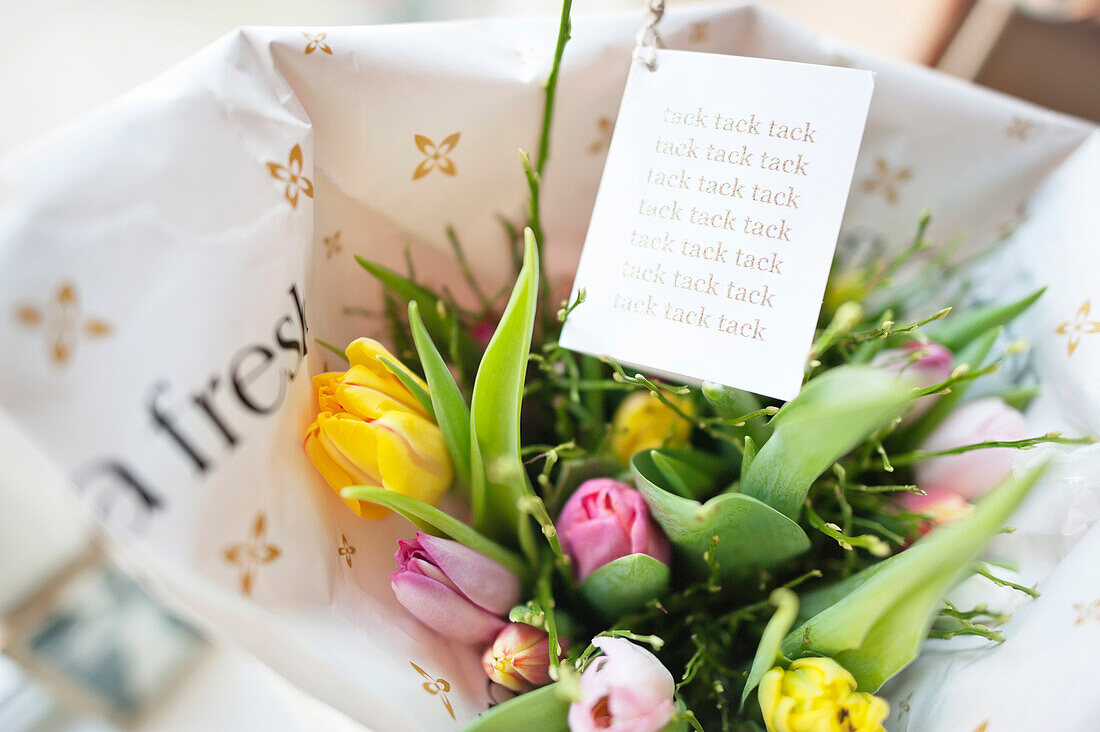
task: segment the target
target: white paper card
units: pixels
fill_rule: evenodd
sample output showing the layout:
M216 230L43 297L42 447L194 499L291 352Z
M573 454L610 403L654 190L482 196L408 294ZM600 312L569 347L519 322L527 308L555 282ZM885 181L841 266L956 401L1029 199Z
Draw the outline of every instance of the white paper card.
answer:
M873 76L868 71L733 56L660 50L654 72L635 62L629 76L574 285L573 298L584 287L587 299L569 315L560 342L568 349L608 356L641 369L694 381L711 381L784 400L799 392L873 91Z

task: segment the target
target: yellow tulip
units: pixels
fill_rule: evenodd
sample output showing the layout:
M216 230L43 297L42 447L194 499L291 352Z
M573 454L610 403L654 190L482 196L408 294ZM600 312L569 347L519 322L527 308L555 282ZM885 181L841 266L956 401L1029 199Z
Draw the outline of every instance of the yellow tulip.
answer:
M388 358L426 389L426 385L376 341L362 338L350 344L346 351L350 365L347 371L318 374L314 379L318 402L318 415L305 436L305 450L309 459L336 492L353 484L380 487L435 505L452 482L453 470L441 432L417 399L378 357ZM343 499L355 513L365 518L380 518L388 514L387 509L354 499Z
M768 732L885 732L883 724L889 713L889 706L884 700L871 694L855 692L856 682L853 675L831 658L805 658L794 661L786 671L780 667L773 668L762 677L759 687L758 696Z
M648 392L636 392L629 395L620 405L613 418L613 432L611 438L611 450L626 464L636 452L663 447L681 447L686 445L690 436L691 424L669 407ZM673 394L666 394L669 400L690 417L694 413L694 407L690 399Z

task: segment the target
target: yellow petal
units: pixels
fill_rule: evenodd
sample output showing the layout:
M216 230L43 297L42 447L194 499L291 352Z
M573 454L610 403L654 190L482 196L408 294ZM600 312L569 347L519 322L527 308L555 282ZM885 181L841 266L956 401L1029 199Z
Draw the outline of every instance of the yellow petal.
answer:
M361 367L374 374L378 378L373 386L397 398L426 417L427 415L420 406L418 401L378 357L386 357L426 391L428 390L426 383L416 375L382 345L373 339L360 338L351 343L345 351L352 368L349 373L356 367Z
M435 505L450 486L453 474L452 468L440 430L427 420L408 413L394 413L386 415L373 424L378 430L377 454L379 467L386 488L431 504Z
M335 388L335 395L342 409L364 420L376 419L391 411L412 411L426 418L427 414L413 395L391 374L387 373L384 378L359 364L350 368L342 380Z
M341 372L328 372L314 376L313 383L318 399L318 412L325 412L336 413L344 411L337 400L335 394L335 389L345 375Z
M319 437L319 427L315 421L307 433L304 446L307 457L333 490L339 494L343 488L356 484L355 480L331 457L321 444ZM359 500L341 498L358 515L362 515Z
M420 385L427 390L427 384L407 368L404 364L379 342L368 338L360 338L350 343L345 352L352 366L360 365L378 373L389 377L394 378L388 368L378 360L379 356L385 357L400 367L403 371Z
M776 732L773 722L780 699L780 692L784 674L783 669L776 667L765 673L761 678L758 688L758 699L768 732Z
M663 447L680 447L686 445L690 436L691 425L668 406L647 392L637 392L627 397L618 408L613 418L612 451L626 464L636 452ZM671 393L667 398L686 414L693 415L693 406L690 400Z
M374 485L381 485L382 477L378 469L377 454L377 433L372 424L346 414L329 415L322 413L317 419L319 430L319 441L331 458L355 480L355 484Z

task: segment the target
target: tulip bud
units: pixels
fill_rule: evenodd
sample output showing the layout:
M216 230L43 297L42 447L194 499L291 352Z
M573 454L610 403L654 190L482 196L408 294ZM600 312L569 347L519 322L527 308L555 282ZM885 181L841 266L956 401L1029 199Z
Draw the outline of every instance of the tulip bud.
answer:
M483 668L491 680L517 692L526 691L536 686L543 686L551 681L549 669L550 665L549 638L546 632L524 623L510 623L501 630L492 644L484 653L482 659Z
M787 670L777 666L765 673L760 682L758 696L766 727L768 732L790 732L796 730L849 730L853 732L886 732L883 724L889 713L889 706L884 700L871 694L856 692L856 681L852 674L830 658L817 657L795 660Z
M952 352L938 343L931 342L924 344L913 342L900 349L890 349L879 352L871 362L872 366L911 377L919 387L927 387L943 382L952 375ZM918 399L904 421L910 422L927 411L936 399L934 394Z
M506 625L503 619L520 597L520 582L509 569L463 544L418 532L414 541L398 541L398 550L395 555L398 570L391 575L391 586L399 602L419 620L445 637L465 643L485 643Z
M657 732L664 729L671 720L676 708L673 700L675 684L672 676L656 657L641 647L621 638L597 637L591 642L605 654L593 660L579 678L580 696L568 709L568 724L571 732L598 732L609 729L633 732Z
M613 560L633 554L644 553L666 564L670 558L670 547L666 539L654 522L640 493L627 485L609 478L599 478L585 481L568 500L559 517L556 526L563 552L571 557L578 571L578 580L583 581L593 572Z
M611 445L612 450L623 463L627 463L636 452L663 447L681 447L687 444L692 426L673 410L648 392L634 392L625 398L613 415ZM666 398L687 414L693 414L694 406L690 400L675 394L667 394Z
M384 347L371 339L358 339L348 346L346 353L350 363L348 371L321 374L315 377L319 411L305 438L305 450L310 460L335 491L355 485L382 487L434 505L451 484L453 470L442 434L416 398L377 357L381 356L398 363ZM344 499L351 509L364 518L379 518L389 514L386 509L354 499ZM412 379L420 380L403 366L399 365Z
M969 501L975 500L1010 476L1014 451L1010 448L984 448L920 461L914 468L917 486L929 493L940 490L952 492ZM964 405L953 412L935 429L920 448L928 452L935 452L988 441L1012 441L1025 438L1028 434L1026 421L1021 413L996 397L988 397Z
M924 515L927 519L920 525L920 535L925 534L937 525L942 525L956 522L970 515L973 510L973 505L957 494L943 489L933 489L924 495L908 493L902 494L895 499L896 503L907 511Z

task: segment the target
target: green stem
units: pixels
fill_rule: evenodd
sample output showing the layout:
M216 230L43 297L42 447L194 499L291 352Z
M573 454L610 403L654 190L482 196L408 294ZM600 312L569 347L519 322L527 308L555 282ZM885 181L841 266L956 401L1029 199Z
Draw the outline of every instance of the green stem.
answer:
M1003 448L1026 449L1034 447L1040 444L1090 444L1095 442L1096 438L1090 436L1077 438L1071 438L1063 437L1059 432L1052 432L1040 436L1010 441L991 440L938 451L928 451L918 450L894 456L891 461L894 466L905 465L936 457L959 454L975 450L991 448Z
M541 175L549 156L550 132L561 62L565 46L570 38L571 28L570 16L572 0L564 0L561 13L554 57L550 72L544 85L545 93L545 100L542 127L537 162L534 169L537 174Z

